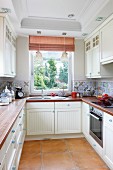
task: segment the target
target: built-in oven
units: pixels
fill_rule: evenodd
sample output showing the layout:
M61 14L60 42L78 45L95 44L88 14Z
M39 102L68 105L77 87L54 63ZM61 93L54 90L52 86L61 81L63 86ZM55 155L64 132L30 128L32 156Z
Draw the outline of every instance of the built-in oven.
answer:
M98 144L102 147L103 147L103 112L100 110L94 107L90 106L90 134L94 139L95 140L96 140Z

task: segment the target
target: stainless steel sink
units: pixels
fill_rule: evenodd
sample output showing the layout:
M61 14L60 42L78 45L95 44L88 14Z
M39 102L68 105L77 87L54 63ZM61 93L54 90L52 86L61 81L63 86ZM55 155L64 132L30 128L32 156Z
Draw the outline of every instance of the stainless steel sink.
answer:
M66 98L67 97L61 97L57 96L51 97L53 96L43 96L45 97L40 96L38 97L28 97L27 100L62 100Z

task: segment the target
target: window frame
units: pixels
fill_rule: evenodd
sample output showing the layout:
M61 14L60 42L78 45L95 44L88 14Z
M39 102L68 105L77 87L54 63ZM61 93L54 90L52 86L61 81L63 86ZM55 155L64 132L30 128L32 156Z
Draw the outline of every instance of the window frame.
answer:
M29 51L29 55L31 64L31 68L30 81L30 94L33 95L37 95L35 94L40 95L42 94L42 90L34 90L34 63L33 65L34 61L34 60L31 54L31 51ZM69 56L68 61L69 65L68 70L69 68L68 75L68 85L69 83L68 89L64 89L65 92L70 93L72 88L72 73L71 75L72 71L72 59L74 56L74 52L69 52ZM53 92L54 93L59 93L57 92L64 90L62 89L56 89L52 90L46 89L48 90L45 89L43 90L45 95L51 95L49 94Z

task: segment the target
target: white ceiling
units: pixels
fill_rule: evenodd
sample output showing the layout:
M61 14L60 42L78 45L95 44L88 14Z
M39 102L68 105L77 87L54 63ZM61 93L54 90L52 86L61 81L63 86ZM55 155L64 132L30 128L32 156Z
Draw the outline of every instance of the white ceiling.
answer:
M113 8L113 0L0 0L0 7L9 8L11 9L11 13L9 13L9 16L16 30L17 34L24 35L37 35L37 31L41 31L41 35L58 36L62 36L62 32L66 32L68 34L65 36L72 36L76 37L81 38L83 33L88 33L92 32L95 28L103 22L96 21L97 16L98 17L104 17L104 20L110 15L113 13L112 6ZM74 14L74 18L68 18L69 13L70 14Z

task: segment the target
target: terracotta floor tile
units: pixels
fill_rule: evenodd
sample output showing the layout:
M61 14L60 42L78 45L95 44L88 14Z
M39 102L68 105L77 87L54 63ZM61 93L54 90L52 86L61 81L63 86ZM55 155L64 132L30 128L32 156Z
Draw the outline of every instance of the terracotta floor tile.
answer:
M79 138L75 139L67 139L40 141L28 141L24 143L23 151L22 154L19 167L19 170L110 170L99 156L90 145L86 140L85 138Z
M84 152L72 152L74 153L70 153L72 154L72 158L75 162L78 168L79 166L80 170L87 169L93 170L101 168L107 168L106 164L105 164L101 158L94 152L95 153L91 152L86 152L88 153Z
M42 152L45 153L62 152L68 151L67 150L66 144L64 140L49 140L47 141L43 141L41 142Z
M27 156L26 154L26 159L24 158L23 160L21 157L19 168L19 170L41 170L41 164L42 166L41 159L41 155L39 154L34 154L30 156Z
M71 139L65 139L68 145L72 145L75 144L73 145L77 144L81 144L88 143L86 139L84 138L75 138L77 139L73 138L69 138Z
M94 152L94 150L90 145L86 143L82 144L83 143L80 143L76 144L75 145L73 144L68 146L69 148L68 149L72 152L84 152L82 151L86 152L91 151L89 152Z
M54 154L50 153L47 153L43 154L43 159L42 157L43 161L43 169L46 170L76 170L74 164L74 163L71 158L71 155L68 153L52 153Z
M28 153L26 154L31 153L40 153L41 151L40 141L25 141L24 144L23 149L23 153Z

